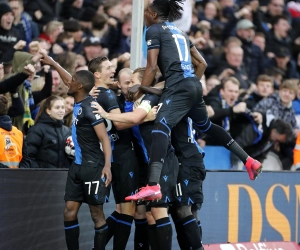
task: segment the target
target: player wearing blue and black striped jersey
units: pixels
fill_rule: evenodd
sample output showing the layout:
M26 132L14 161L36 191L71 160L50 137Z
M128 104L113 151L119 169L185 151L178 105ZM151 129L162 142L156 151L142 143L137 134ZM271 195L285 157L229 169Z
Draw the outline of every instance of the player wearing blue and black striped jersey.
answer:
M93 74L87 70L78 71L72 76L50 57L42 52L43 57L42 62L53 67L57 70L64 82L69 88L68 94L74 97L75 101L74 110L74 116L72 128L72 136L75 148L75 159L69 169L65 193L65 205L64 214L65 236L68 250L79 249L79 227L77 215L80 207L83 202L89 205L91 216L95 226L94 247L95 250L105 249L107 233L107 226L103 209L103 204L107 198L107 187L111 181L111 161L111 150L110 141L104 124L104 120L100 115L94 114L90 104L93 99L89 94L95 82ZM101 141L103 152L100 148Z

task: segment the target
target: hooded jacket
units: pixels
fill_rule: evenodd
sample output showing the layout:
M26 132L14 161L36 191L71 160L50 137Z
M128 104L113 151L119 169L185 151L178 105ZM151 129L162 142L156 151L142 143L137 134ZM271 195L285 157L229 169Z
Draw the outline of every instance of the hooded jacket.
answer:
M42 113L38 120L36 124L30 128L26 137L28 148L28 154L32 161L32 168L67 168L71 165L71 161L65 153L65 145L67 137L71 135L71 132L69 128L63 125L63 120L55 120L51 118L48 114Z
M20 39L17 29L16 29L12 26L10 30L4 30L0 24L0 62L4 60L5 62L9 61L9 60L11 56L14 52L15 51L13 47ZM4 3L0 3L0 21L1 23L2 16L10 12L12 12L12 10L8 4Z

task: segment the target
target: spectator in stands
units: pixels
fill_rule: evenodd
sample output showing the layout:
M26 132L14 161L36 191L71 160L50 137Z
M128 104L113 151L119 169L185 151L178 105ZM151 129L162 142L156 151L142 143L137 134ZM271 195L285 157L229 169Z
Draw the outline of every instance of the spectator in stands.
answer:
M84 9L83 6L83 0L66 0L64 1L63 1L61 10L61 14L60 14L62 18L67 20L72 19L74 19L79 20L79 19L81 16Z
M222 25L221 21L219 19L220 6L218 2L216 1L208 1L205 5L205 6L202 13L202 11L199 11L198 18L200 20L205 20L209 22L210 22L211 26L212 27L216 25Z
M26 49L28 52L28 46L32 41L32 39L37 38L40 34L38 26L32 19L30 15L28 13L24 12L24 7L23 0L10 0L9 3L14 15L14 27L18 30L20 39L26 41Z
M66 20L68 21L64 21L63 26L64 24L64 31L67 32L71 33L74 39L74 45L73 52L80 54L81 53L83 49L82 44L82 39L84 35L84 34L80 25L78 21L76 20Z
M109 57L111 57L116 54L118 49L121 38L122 32L122 26L124 17L129 13L123 12L129 10L125 8L122 8L122 4L121 0L112 0L110 1L106 1L104 4L104 11L109 17L109 29L107 34L105 35L104 40L105 44L107 44L109 52Z
M226 61L224 64L220 65L218 70L216 70L215 74L217 74L219 78L219 79L223 79L225 77L232 76L236 78L237 78L240 83L240 89L248 90L251 86L252 82L249 79L248 75L245 70L243 66L243 55L244 53L242 48L240 47L230 47L229 49L228 47L228 51L226 54Z
M219 67L220 65L225 64L226 64L226 55L231 47L241 47L242 45L242 43L240 39L236 37L232 36L233 37L230 37L224 41L224 46L222 47L215 48L213 54L210 56L208 56L204 59L208 59L208 66L205 72L205 75L208 77L214 73Z
M14 16L11 8L8 4L4 3L0 3L0 61L3 62L9 62L12 60L14 52L17 50L20 50L24 48L26 44L26 42L22 40L20 40L20 36L18 30L14 27L13 26Z
M266 46L266 35L264 33L260 32L256 32L253 39L253 44L257 45L261 50L263 53L263 65L267 65L269 61L269 57L267 55L265 50ZM266 73L265 71L264 73Z
M24 4L25 10L31 17L32 17L33 21L37 23L39 27L41 33L45 25L54 20L58 20L58 14L57 10L60 4L58 0L27 0L25 6Z
M131 15L127 15L124 19L121 28L121 33L118 48L116 48L115 53L115 55L120 55L127 52L129 53L130 52L131 38L131 24L132 20L131 19Z
M263 53L261 49L256 45L252 42L254 37L254 27L253 23L249 20L245 19L241 19L237 24L236 27L236 32L237 36L242 42L242 48L244 52L243 61L245 69L248 75L250 80L253 82L255 82L259 74L265 73L264 72L264 64Z
M291 38L289 35L290 25L287 18L284 16L279 16L275 18L272 29L267 33L266 48L267 55L270 57L274 57L274 54L278 51L283 47L287 48L285 49L290 49L292 42Z
M46 98L51 95L52 84L52 80L51 73L45 73L45 83L43 88L39 91L32 91L31 82L34 78L34 74L28 77L14 92L18 94L21 98L23 102L25 112L21 116L17 116L13 118L13 123L20 131L21 129L25 135L27 133L27 129L34 124L31 113L36 109L36 105ZM21 52L17 51L14 55L12 67L12 74L8 74L4 77L9 77L13 74L23 72L25 66L29 63L35 65L40 60L41 56L40 54L32 55L26 52Z
M59 34L63 32L63 23L58 21L50 21L50 22L46 24L45 29L46 30L42 33L41 33L39 37L47 41L51 44L54 44L56 41Z
M63 98L64 98L65 110L64 121L64 125L70 128L71 128L73 119L73 115L74 101L74 97L68 95L64 95Z
M30 160L27 153L27 149L26 142L24 139L22 132L12 125L10 118L7 114L8 110L8 101L6 97L0 95L0 168L30 168L31 164Z
M269 97L274 91L273 84L273 80L270 76L266 75L259 75L256 82L256 91L255 91L251 94L244 100L247 105L247 108L252 111L252 110L256 105L258 102L265 98Z
M107 15L103 13L104 14L96 14L92 20L92 26L91 33L92 31L92 36L102 38L108 30L108 17Z
M52 78L52 93L54 93L60 84L61 80L61 79L57 71L53 69L51 70Z
M35 125L30 128L26 137L28 148L28 154L32 161L32 168L68 168L71 162L70 158L66 155L65 150L66 139L72 134L69 128L63 125L64 121L65 109L64 99L62 97L54 96L50 96L42 102L41 106L35 121Z
M205 99L206 104L210 106L214 110L214 115L209 119L213 122L221 126L226 130L231 133L232 136L235 137L235 135L239 134L242 129L243 125L240 119L241 115L247 112L247 107L245 102L241 102L237 103L238 98L239 94L239 82L236 78L232 77L227 77L222 80L220 85L214 88L208 95ZM261 119L261 115L257 113L254 113L253 121L259 123ZM237 119L239 122L235 122Z
M257 28L257 31L265 33L265 34L271 30L273 26L274 22L278 16L285 16L289 19L290 16L288 10L287 12L284 6L285 2L284 0L269 0L268 2L267 8L262 9L264 8L259 8L259 2L262 2L260 1L251 1L252 10L253 19L254 23Z
M293 136L292 126L287 122L281 119L275 119L273 115L268 114L264 117L262 125L262 131L258 130L250 124L244 128L241 134L235 138L235 141L239 143L244 150L249 154L253 155L262 162L265 159L268 152L274 148L272 147L278 143L285 143L289 138ZM236 166L238 164L238 160L232 153L231 155L232 166Z
M265 99L264 99L257 103L253 110L260 113L265 114L269 111L275 118L279 118L291 124L292 128L296 129L297 124L296 122L295 113L292 106L292 102L295 98L297 93L298 86L293 81L289 80L285 80L280 86L280 88L279 93L276 93L272 95Z
M85 8L81 15L79 19L79 22L86 37L87 36L93 36L92 31L91 33L92 25L92 21L93 19L96 15L96 10L94 8L88 7L86 8Z
M300 79L299 71L298 73L297 70L296 63L291 57L289 49L285 47L280 47L282 48L276 48L278 49L274 52L275 56L274 58L270 59L268 64L267 67L267 68L271 68L275 67L281 69L283 72L283 79L297 78Z
M211 76L206 80L206 84L207 94L218 85L222 82L218 79L218 76L214 75L213 75Z
M57 44L62 47L63 51L67 51L72 52L74 48L75 41L74 38L71 33L65 32L61 32L63 33L60 33L57 39L56 44Z
M77 55L75 53L71 52L65 52L60 54L55 57L56 61L63 67L71 74L74 73L77 66Z
M84 55L88 63L91 59L101 56L106 56L108 52L106 48L104 48L105 45L101 39L97 37L88 37L90 38L86 38L86 39L83 43L83 45Z

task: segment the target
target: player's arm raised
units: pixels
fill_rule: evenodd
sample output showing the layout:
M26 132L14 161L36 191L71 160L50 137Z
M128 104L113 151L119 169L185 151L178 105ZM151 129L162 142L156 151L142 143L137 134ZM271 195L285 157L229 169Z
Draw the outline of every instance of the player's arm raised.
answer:
M205 60L202 56L198 51L194 45L190 50L192 59L192 63L194 67L196 76L200 79L201 79L207 67L207 64Z
M63 68L51 57L49 56L45 53L41 51L38 52L43 56L40 60L43 64L52 66L59 74L64 83L69 87L72 80L72 76Z
M147 67L146 65L144 76L141 83L142 86L150 86L152 83L156 75L157 69L157 65L158 55L160 50L158 49L150 49L152 50L148 50L147 59Z
M102 177L106 176L106 186L108 186L111 181L112 177L111 172L111 156L112 152L110 140L106 131L106 129L104 124L103 122L99 124L94 126L94 129L98 137L101 142L105 159L105 164L103 169L101 178L104 178Z

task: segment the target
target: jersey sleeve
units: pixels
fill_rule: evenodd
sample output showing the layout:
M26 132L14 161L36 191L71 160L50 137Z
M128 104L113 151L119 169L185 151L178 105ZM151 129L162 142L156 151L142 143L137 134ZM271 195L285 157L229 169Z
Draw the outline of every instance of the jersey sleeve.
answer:
M84 113L85 111L85 115L89 122L92 126L95 126L103 122L104 122L104 120L100 114L93 113L94 110L96 110L89 105L86 105L85 108ZM93 101L95 101L94 99Z
M119 107L116 95L115 94L112 90L108 89L102 95L97 98L97 102L101 105L106 112L110 112L111 110L119 108Z
M194 45L191 40L189 40L190 48L194 47Z
M158 105L159 101L159 97L155 95L153 95L147 94L141 101L141 106L144 103L150 104L151 108L153 108L153 107Z
M155 49L159 49L160 47L161 41L160 36L160 32L157 26L152 26L148 28L146 32L146 40L147 48L148 50Z

